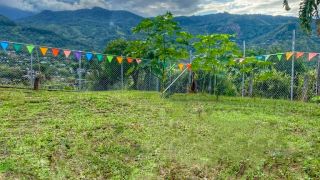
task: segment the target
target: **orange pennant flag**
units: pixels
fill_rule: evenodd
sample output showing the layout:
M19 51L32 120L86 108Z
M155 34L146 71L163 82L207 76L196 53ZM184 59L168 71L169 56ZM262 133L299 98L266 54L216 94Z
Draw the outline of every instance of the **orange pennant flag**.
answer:
M64 50L64 52L63 50L64 54L66 57L67 58L70 56L71 52L70 50Z
M127 61L130 65L133 61L133 58L128 57L127 60Z
M52 48L52 53L54 57L55 57L59 55L59 52L60 50L56 48Z
M309 53L309 55L308 60L311 61L314 57L318 55L318 53Z
M304 52L297 52L296 55L297 60L298 59L304 55Z
M289 59L293 56L293 52L287 52L286 55L286 60L291 60Z
M187 64L188 71L189 70L191 70L192 66L191 64Z
M183 71L184 66L185 65L181 63L178 65L180 70Z
M123 57L119 56L117 58L118 63L121 64L122 64L123 60Z
M46 47L40 47L40 50L43 56L45 56L48 50L48 48Z
M139 65L142 61L141 59L136 59L136 61Z

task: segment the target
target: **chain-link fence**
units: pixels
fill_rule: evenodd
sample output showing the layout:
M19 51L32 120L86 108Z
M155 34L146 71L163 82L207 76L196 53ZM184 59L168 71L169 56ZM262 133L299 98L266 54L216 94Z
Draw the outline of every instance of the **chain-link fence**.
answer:
M169 93L186 93L191 92L204 93L208 93L219 96L233 96L256 97L279 99L290 99L307 101L320 94L320 56L318 55L309 61L307 56L295 60L293 66L292 59L288 60L284 57L281 59L275 55L270 57L266 64L261 65L253 63L250 64L236 63L232 65L226 65L224 71L192 71L186 68L186 62L182 71L173 63L168 65L165 78L158 76L157 70L152 68L152 64L144 60L140 65L136 61L128 62L125 58L121 64L115 58L110 60L105 58L100 60L95 57L88 61L83 52L79 59L72 54L66 57L62 50L57 54L54 55L49 49L44 57L39 48L35 48L30 54L24 47L18 51L10 46L5 51L1 50L0 55L0 87L8 87L38 89L55 90L67 90L82 91L86 90L93 91L122 90L161 91L165 90Z

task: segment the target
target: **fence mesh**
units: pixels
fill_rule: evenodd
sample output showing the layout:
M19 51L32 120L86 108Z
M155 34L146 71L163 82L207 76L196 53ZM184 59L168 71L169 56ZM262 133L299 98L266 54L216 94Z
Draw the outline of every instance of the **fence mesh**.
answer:
M38 47L30 54L27 49L22 49L18 52L10 45L6 51L1 50L0 55L0 87L7 87L54 90L93 91L124 90L161 91L168 87L168 93L186 93L190 92L207 93L216 95L233 96L258 97L277 99L291 99L291 92L293 92L293 99L307 101L311 98L320 94L320 57L316 57L310 62L307 57L300 58L294 61L294 75L292 79L292 60L287 61L284 56L281 61L276 57L270 57L268 61L268 65L257 67L250 65L249 71L243 71L243 69L248 69L247 65L236 65L228 66L226 70L222 72L190 71L182 71L172 64L167 67L168 68L165 81L161 84L161 78L157 76L155 71L151 66L134 63L128 63L125 59L121 65L114 58L111 62L106 59L100 61L94 57L91 61L87 61L83 54L80 61L72 54L67 58L61 51L59 55L54 56L50 50L43 57Z

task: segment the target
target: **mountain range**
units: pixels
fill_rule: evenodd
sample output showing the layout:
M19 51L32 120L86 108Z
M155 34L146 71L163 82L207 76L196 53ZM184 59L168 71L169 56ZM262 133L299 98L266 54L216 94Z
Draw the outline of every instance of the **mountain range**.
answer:
M27 14L19 18L14 17L10 19L0 15L0 40L4 40L15 41L38 44L44 44L50 46L96 51L102 51L108 42L117 38L134 39L138 37L132 34L131 29L139 23L144 18L127 11L113 11L100 8L94 8L90 9L84 9L72 11L43 11L37 14ZM314 35L308 36L299 28L299 20L293 17L258 15L239 15L224 13L215 14L200 16L188 16L176 17L176 21L180 24L182 28L194 34L227 33L237 35L236 43L242 44L242 41L246 41L249 48L262 48L270 50L277 47L283 51L290 51L292 38L292 30L296 28L297 34L296 49L300 51L317 51L320 47L320 39ZM3 12L0 6L0 13Z

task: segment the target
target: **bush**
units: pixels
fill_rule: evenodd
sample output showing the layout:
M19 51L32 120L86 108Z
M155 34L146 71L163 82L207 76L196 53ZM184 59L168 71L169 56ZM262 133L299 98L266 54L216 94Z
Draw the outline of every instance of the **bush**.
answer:
M313 97L311 100L311 102L318 103L320 103L320 96L315 96L317 97Z
M254 94L257 96L269 98L281 99L288 98L290 94L290 76L284 73L276 71L277 70L271 70L273 71L261 73L260 75L256 77L254 87Z

